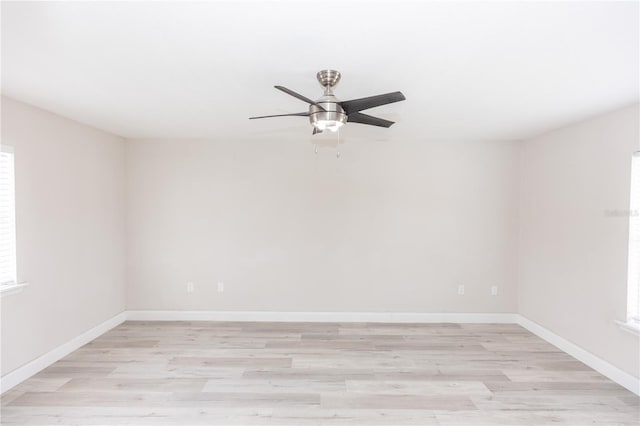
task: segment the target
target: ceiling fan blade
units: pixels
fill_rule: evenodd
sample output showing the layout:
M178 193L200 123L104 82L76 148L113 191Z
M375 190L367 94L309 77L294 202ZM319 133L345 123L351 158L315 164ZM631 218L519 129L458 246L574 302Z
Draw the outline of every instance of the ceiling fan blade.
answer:
M281 86L273 86L277 89L309 104L314 105L315 105L324 111L324 108L322 107L314 101L304 96L285 87Z
M368 97L340 102L340 104L347 114L347 115L364 110L396 102L405 100L406 98L400 91Z
M250 120L253 119L272 118L273 117L294 116L309 116L309 112L301 112L299 113L282 114L276 115L261 116L253 117L249 117Z
M348 115L347 121L356 123L388 128L395 123L394 122L365 114L356 112Z

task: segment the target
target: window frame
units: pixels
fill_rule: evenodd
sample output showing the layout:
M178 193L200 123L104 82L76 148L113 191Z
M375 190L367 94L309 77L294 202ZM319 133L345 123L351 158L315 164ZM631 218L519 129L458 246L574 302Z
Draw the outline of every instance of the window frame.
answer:
M13 223L12 233L9 239L10 243L14 246L8 251L13 254L12 263L12 271L10 272L12 280L0 283L0 294L3 296L19 292L29 284L27 283L19 283L17 276L17 234L16 211L16 204L15 181L16 174L15 159L16 159L14 147L6 144L0 144L0 153L5 154L10 154L12 157L12 172L11 183L12 187L10 196L12 197L11 203L12 210L11 214Z
M625 318L625 322L619 322L619 325L625 330L640 336L640 151L637 151L632 154L631 165L629 211L628 254L627 295Z

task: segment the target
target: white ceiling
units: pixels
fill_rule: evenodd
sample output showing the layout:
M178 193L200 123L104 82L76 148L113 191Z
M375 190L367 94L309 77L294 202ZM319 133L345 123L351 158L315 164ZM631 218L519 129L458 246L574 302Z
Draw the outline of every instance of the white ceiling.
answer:
M306 137L311 129L304 117L248 121L248 116L306 111L305 104L272 88L274 84L284 85L313 99L322 94L314 74L321 68L335 68L344 74L335 94L342 100L401 90L408 100L366 112L398 122L389 130L350 124L347 131L365 138L519 139L638 101L639 63L638 2L508 2L306 1L233 1L205 2L2 2L2 92L7 95L125 137L146 138L188 137L203 138L235 138Z

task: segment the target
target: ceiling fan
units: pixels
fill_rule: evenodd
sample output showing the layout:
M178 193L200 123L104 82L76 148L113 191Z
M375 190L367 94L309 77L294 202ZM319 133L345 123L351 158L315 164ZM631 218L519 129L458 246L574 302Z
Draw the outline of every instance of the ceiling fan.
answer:
M375 107L405 100L405 96L399 91L368 97L344 101L339 101L333 93L333 87L337 85L341 77L340 72L333 70L322 70L317 73L316 77L324 89L324 95L315 101L282 86L274 86L275 88L301 100L309 104L308 112L252 117L248 119L256 119L289 116L295 116L308 117L313 127L313 134L322 133L325 129L334 132L348 122L357 123L389 128L394 122L365 114L359 112Z

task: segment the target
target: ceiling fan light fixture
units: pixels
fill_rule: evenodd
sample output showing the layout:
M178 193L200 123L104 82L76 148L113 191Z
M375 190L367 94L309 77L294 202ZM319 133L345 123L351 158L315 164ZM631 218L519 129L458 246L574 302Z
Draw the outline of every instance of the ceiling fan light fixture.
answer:
M345 123L341 121L337 120L318 120L313 123L313 124L317 129L321 131L328 130L332 132L336 132L340 127L344 126Z
M312 126L319 131L329 130L330 131L335 132L346 123L348 118L333 95L326 95L319 99L317 105L310 105L309 112L309 119Z

